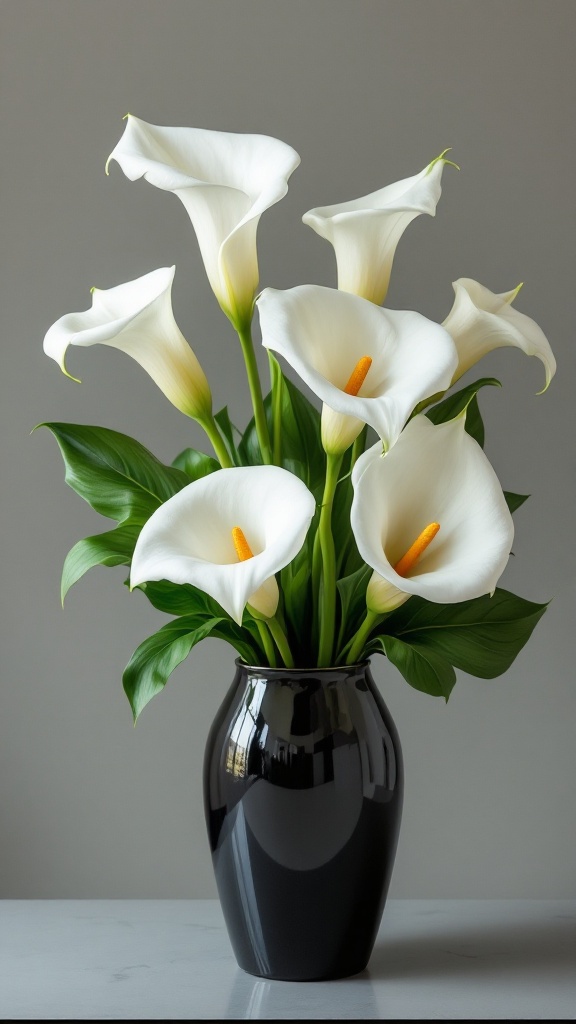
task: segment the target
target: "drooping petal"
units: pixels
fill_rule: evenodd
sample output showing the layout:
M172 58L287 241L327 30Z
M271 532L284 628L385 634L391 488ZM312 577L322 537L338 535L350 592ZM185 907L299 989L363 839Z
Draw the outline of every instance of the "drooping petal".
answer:
M462 278L453 283L455 298L454 304L443 325L453 339L458 352L459 361L453 383L485 355L497 348L511 346L519 348L529 356L537 356L545 366L546 380L544 390L548 387L556 369L556 362L549 343L541 329L532 319L512 307L521 286L508 292L496 294L472 279Z
M244 608L253 596L263 613L269 615L275 612L273 584L267 584L271 577L293 559L302 546L315 510L315 499L308 489L294 474L273 465L220 470L190 484L158 508L142 529L134 553L131 571L131 588L147 581L166 579L178 584L189 583L210 594L235 621L241 623ZM239 561L232 534L234 527L240 527L253 556Z
M313 209L304 214L303 221L333 245L337 262L339 288L380 304L386 297L396 247L407 226L420 214L434 216L441 193L441 177L445 161L443 154L419 173L355 200Z
M298 154L288 145L269 136L231 133L186 127L164 127L152 125L129 114L125 132L108 159L117 161L128 178L135 180L142 177L160 189L174 192L184 204L196 232L209 281L222 308L237 325L251 316L253 300L258 283L256 236L260 215L286 194L290 175L300 162Z
M443 328L415 312L383 309L357 296L333 289L312 285L303 285L284 291L266 288L257 300L264 346L282 355L311 389L330 409L356 421L342 424L330 417L323 427L323 438L327 451L347 442L366 422L377 431L387 447L393 445L418 402L448 388L458 359L451 339ZM368 356L371 364L357 395L349 394L345 389L358 362Z
M513 539L513 522L496 475L479 445L466 433L464 417L460 416L450 422L434 425L422 414L410 421L393 448L383 457L381 445L376 445L361 456L353 470L354 496L351 513L351 524L359 551L365 561L390 585L405 594L420 596L434 602L453 603L492 593L507 563ZM440 531L406 576L399 575L394 568L429 523L440 523Z
M85 347L100 343L124 351L142 366L172 403L187 415L199 419L211 413L211 393L206 377L194 353L182 335L174 319L171 302L171 289L175 271L175 267L159 269L130 282L106 290L92 289L92 307L88 310L63 316L49 330L44 339L44 352L56 361L66 374L65 357L69 345Z

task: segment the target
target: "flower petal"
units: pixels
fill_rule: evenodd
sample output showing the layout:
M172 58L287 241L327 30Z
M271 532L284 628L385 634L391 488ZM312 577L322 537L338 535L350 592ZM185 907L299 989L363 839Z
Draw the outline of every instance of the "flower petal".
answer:
M377 304L383 302L387 292L396 247L406 228L420 213L434 216L441 193L441 177L445 161L443 154L418 174L392 184L358 199L307 211L302 220L334 246L338 271L338 288L359 295Z
M511 346L519 348L530 356L537 356L545 366L546 380L544 391L548 387L556 370L556 362L547 338L535 321L511 307L520 287L506 293L496 294L472 279L462 278L453 283L455 298L454 304L443 325L453 339L458 352L459 360L453 383L485 355L497 348Z
M315 510L315 500L308 488L294 475L278 467L264 466L220 470L192 483L161 505L144 526L135 548L131 572L131 588L147 581L165 579L181 584L190 583L210 594L237 623L241 624L244 606L274 574L290 562L301 548ZM254 557L239 562L231 533L235 526L240 526ZM270 591L262 596L270 601Z
M92 289L92 308L83 312L68 314L59 319L48 331L44 340L44 352L58 362L66 374L65 358L68 345L84 347L100 344L119 349L134 358L147 372L170 401L185 414L200 419L211 412L211 395L208 383L196 356L182 335L174 319L171 302L171 290L175 267L158 269L137 279L107 290Z
M116 160L131 181L142 177L161 189L174 192L184 204L196 232L210 283L223 309L234 322L240 322L251 314L253 299L258 283L256 233L260 215L286 194L290 175L300 162L298 154L288 145L268 136L230 133L187 127L164 127L152 125L130 115L123 135L107 161Z
M263 344L284 357L316 395L333 410L371 425L389 447L395 442L411 413L418 403L449 386L457 361L453 343L443 328L415 312L382 309L364 299L333 289L311 285L302 285L286 291L265 289L257 300L261 323ZM358 395L347 394L344 389L352 371L362 356L369 356L373 361Z
M442 603L453 603L470 599L492 592L507 563L513 538L512 519L495 473L479 445L466 433L464 416L435 426L423 414L411 420L390 452L383 456L381 445L374 446L359 459L353 474L354 496L351 513L351 524L360 554L378 574L400 591ZM427 525L433 522L440 523L440 531L407 576L399 576L394 567Z

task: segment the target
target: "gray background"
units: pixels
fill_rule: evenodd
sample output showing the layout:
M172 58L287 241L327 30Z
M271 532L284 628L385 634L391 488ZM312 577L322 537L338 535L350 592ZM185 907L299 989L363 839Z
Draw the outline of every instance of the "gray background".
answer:
M190 224L179 201L142 182L130 184L116 165L106 179L103 166L122 131L127 110L153 123L268 133L291 143L303 157L286 198L262 218L259 237L261 284L336 283L332 249L299 220L313 206L350 199L417 171L449 144L462 173L447 168L437 217L417 219L400 243L388 303L442 320L452 303L451 280L470 275L498 292L526 282L517 306L541 323L558 357L559 372L548 394L534 397L544 381L541 364L509 349L489 358L479 370L500 375L506 387L481 396L488 429L487 450L506 488L533 495L516 517L517 538L503 585L533 600L554 599L551 608L511 670L495 682L461 677L448 706L410 689L395 670L377 659L374 671L402 736L407 770L406 810L391 894L398 897L562 897L574 895L575 791L573 643L574 635L574 217L573 46L576 5L568 0L364 0L2 0L3 327L2 356L2 655L0 884L3 897L162 897L215 896L201 806L201 765L206 732L232 677L233 652L217 640L198 647L133 729L120 677L132 650L165 619L123 586L124 569L96 569L71 591L64 612L59 605L59 575L65 554L76 540L108 525L64 485L60 456L49 432L28 433L38 421L54 419L100 424L131 434L167 461L188 444L203 445L201 433L173 408L137 366L117 352L101 348L71 352L69 366L85 383L76 386L41 351L44 332L61 314L88 307L90 286L107 287L176 262L175 315L210 377L217 404L229 402L234 418L247 420L248 402L239 347L207 284Z

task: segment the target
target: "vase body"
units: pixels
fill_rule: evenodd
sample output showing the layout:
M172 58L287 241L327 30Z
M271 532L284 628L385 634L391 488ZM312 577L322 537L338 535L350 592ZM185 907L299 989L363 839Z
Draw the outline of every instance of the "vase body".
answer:
M394 723L376 688L367 663L339 668L301 670L253 668L238 662L235 679L214 721L207 743L204 772L205 809L214 868L223 913L239 967L262 978L308 981L350 976L365 968L371 953L383 911L394 860L402 809L403 775L401 750Z

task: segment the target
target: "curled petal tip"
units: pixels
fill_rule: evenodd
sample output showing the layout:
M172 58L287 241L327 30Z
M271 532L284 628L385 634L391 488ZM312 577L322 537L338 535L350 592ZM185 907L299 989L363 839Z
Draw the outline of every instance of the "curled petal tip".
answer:
M460 166L453 161L446 158L446 153L452 151L452 147L448 147L432 160L427 169L427 173L430 173L435 165L440 162L446 165L449 165L460 171L461 170Z

